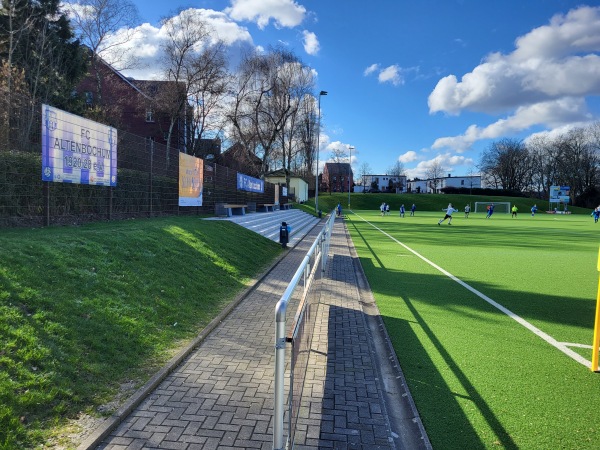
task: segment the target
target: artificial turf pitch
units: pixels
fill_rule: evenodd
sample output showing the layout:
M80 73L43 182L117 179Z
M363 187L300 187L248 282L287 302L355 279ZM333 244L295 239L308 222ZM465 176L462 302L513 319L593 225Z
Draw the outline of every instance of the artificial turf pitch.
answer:
M451 226L437 224L445 212L419 212L414 216L399 217L398 212L382 217L378 211L353 211L346 214L348 228L428 435L435 449L600 449L600 373L595 373L582 361L590 361L598 283L597 267L600 225L585 215L520 214L517 218L497 212L488 220L483 213L471 213L468 219L460 212L455 213ZM564 353L508 315L506 309L575 354L578 360ZM501 310L483 299L488 298L506 310Z

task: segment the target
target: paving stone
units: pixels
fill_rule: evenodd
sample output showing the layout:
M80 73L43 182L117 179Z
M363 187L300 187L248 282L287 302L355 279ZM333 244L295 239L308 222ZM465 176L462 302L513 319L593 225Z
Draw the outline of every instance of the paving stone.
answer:
M320 225L286 255L177 368L170 373L160 384L97 448L102 450L135 449L139 448L224 450L230 448L271 449L273 440L275 306L320 230ZM315 318L312 348L308 355L308 363L301 409L297 421L296 448L373 448L392 449L391 434L369 333L362 307L351 244L343 221L337 219L333 230L327 269L323 277L319 280L320 304L310 310ZM296 293L288 308L288 328L292 325L300 294ZM286 351L289 369L290 347ZM289 389L289 381L286 377L286 394Z

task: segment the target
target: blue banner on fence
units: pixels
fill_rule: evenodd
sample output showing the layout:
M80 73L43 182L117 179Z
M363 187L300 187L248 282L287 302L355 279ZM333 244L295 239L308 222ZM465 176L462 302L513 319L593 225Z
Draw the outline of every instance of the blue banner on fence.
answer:
M259 179L255 178L239 173L237 173L237 189L251 192L262 193L264 192L264 181Z

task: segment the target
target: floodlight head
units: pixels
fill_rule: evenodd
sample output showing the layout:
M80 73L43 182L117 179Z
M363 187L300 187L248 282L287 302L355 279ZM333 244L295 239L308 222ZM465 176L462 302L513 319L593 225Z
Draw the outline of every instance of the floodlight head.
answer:
M320 91L319 95L321 96L326 95L324 96L328 95L328 92L326 91Z

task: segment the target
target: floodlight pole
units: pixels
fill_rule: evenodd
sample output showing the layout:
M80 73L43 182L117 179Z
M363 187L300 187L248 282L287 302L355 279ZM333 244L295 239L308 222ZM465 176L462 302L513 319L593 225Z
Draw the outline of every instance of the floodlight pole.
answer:
M351 166L351 155L352 151L354 148L353 146L349 146L349 153L350 155L349 160L349 164L348 183L348 209L350 209L351 203L350 199L351 179L351 171L352 173Z
M318 99L318 119L317 140L317 144L316 155L317 159L316 170L316 174L315 197L315 212L318 214L319 209L318 204L319 178L319 173L318 175L319 167L319 156L320 144L319 142L321 126L321 96L327 95L329 93L326 91L320 91Z

